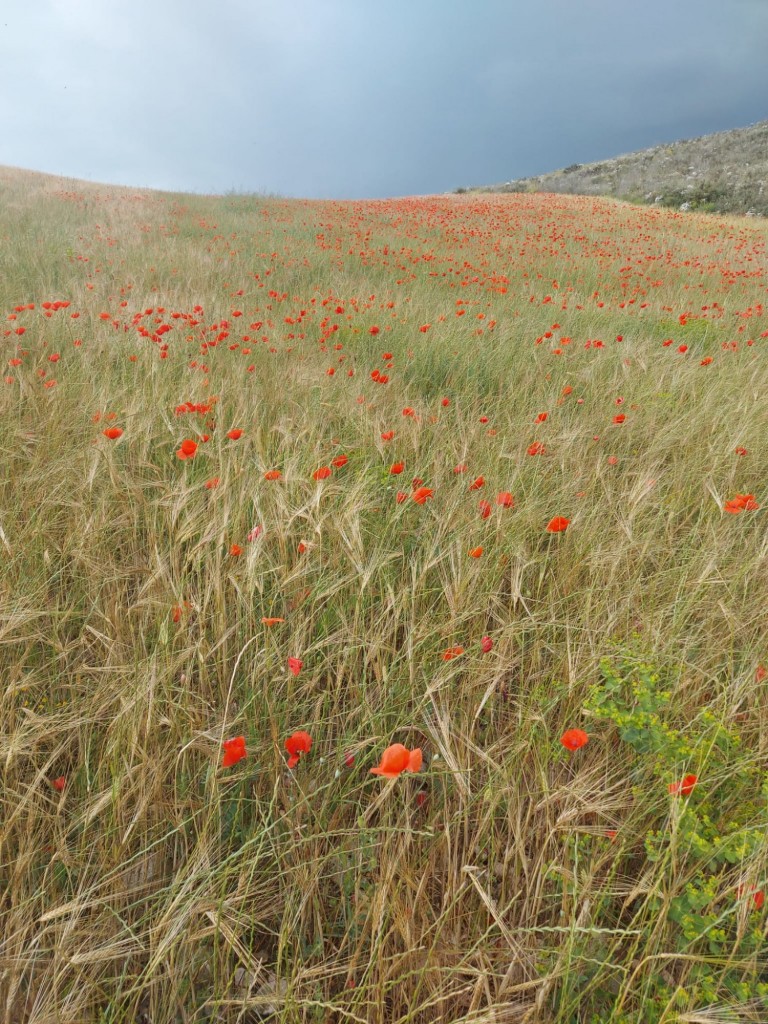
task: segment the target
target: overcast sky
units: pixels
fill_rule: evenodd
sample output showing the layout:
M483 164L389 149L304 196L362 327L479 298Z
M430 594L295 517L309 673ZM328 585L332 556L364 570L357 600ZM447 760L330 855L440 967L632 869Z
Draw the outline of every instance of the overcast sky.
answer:
M768 0L334 0L0 0L0 163L104 182L199 192L262 191L305 197L350 198L437 193L464 185L492 183L768 119Z

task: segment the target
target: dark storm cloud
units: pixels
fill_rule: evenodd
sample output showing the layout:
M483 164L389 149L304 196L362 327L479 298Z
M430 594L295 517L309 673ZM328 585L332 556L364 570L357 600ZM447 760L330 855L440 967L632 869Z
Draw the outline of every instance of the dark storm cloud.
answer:
M438 192L469 184L489 183L598 159L661 142L747 124L768 116L768 4L761 0L645 0L644 4L599 0L478 1L396 0L372 5L362 0L286 0L280 5L249 0L133 0L128 4L105 0L6 0L0 15L0 103L4 125L0 162L102 181L197 191L260 190L315 197L356 197Z

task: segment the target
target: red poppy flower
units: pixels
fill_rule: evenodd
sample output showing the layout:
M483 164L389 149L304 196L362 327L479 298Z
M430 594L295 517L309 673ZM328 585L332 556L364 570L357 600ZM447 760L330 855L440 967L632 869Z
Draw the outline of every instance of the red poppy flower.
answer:
M478 476L469 486L469 491L475 491L480 489L485 485L485 481L483 476Z
M229 552L231 556L236 557L243 553L243 549L238 543L233 543L230 548Z
M755 680L757 684L761 682L768 677L768 670L761 664L756 667L755 673Z
M381 433L381 439L384 441L389 441L393 439L396 433L392 430L385 432Z
M487 500L483 499L479 503L479 507L481 518L486 519L490 517L492 510L492 506Z
M281 471L277 470L270 470L264 473L264 479L270 481L278 480L282 476Z
M492 650L493 646L493 641L491 637L486 635L482 638L481 643L481 648L484 653L488 653Z
M547 532L554 533L562 532L566 530L570 524L570 520L562 516L558 516L551 519L546 528Z
M224 755L221 767L226 768L234 765L247 756L247 752L245 746L244 736L238 736L223 742Z
M450 402L449 398L445 397L441 399L441 403L442 407L448 407L450 403Z
M295 657L288 657L288 667L291 672L294 676L298 676L303 665L303 661Z
M680 796L689 796L698 782L698 777L694 774L687 774L681 781L668 784L668 790L671 795Z
M198 447L198 443L191 439L184 439L176 453L177 456L181 461L194 458Z
M335 468L340 468L346 465L348 461L348 456L344 454L337 456L333 458L331 463Z
M751 896L753 904L756 910L760 910L764 906L765 900L764 892L752 886L748 888L741 884L738 888L738 896L741 897L747 895Z
M210 490L215 488L219 485L220 481L220 477L213 477L206 481L205 485L204 485L206 489Z
M122 436L123 432L122 428L116 427L111 427L104 430L102 434L111 440L115 440Z
M433 496L433 489L423 486L418 488L413 492L412 497L414 502L420 505L424 505L428 499Z
M484 550L482 546L479 546L474 548L469 551L469 556L476 559L482 556Z
M510 508L514 507L514 496L509 492L501 492L497 495L496 504L505 508Z
M546 449L545 445L539 442L535 442L529 446L526 453L530 456L542 455L546 454Z
M227 432L227 437L233 440L239 439L243 435L243 430L238 428L234 428Z
M445 661L449 661L464 654L464 648L460 646L456 646L446 649L441 658Z
M285 740L285 748L290 756L287 762L287 767L293 769L299 762L301 754L307 753L311 750L312 740L308 733L304 731L297 731Z
M52 784L53 788L59 792L63 791L66 785L66 777L62 775L52 780Z
M398 475L402 473L404 468L404 463L399 461L398 463L392 464L389 471L391 475Z
M312 474L313 478L317 481L325 479L331 476L332 472L330 467L325 466L319 468Z
M760 508L759 504L755 501L753 494L736 494L735 497L725 502L724 507L724 511L734 514L738 514L745 510L752 511Z
M535 420L535 424L539 424L545 422L548 417L548 412L542 412L538 414Z
M561 737L560 741L562 745L572 752L582 747L587 743L589 738L586 732L578 728L574 728L566 731Z
M285 621L283 617L262 617L261 622L263 624L270 627L277 624L282 623Z
M396 503L400 504L406 501L409 495L405 492L399 491L396 494Z
M621 424L625 422L626 418L626 414L618 414L613 417L613 424Z
M405 771L416 773L420 771L423 761L423 756L420 747L410 751L402 744L394 744L386 748L377 767L370 769L370 773L391 779L397 777Z
M736 454L742 457L747 455L748 453L747 449L743 446L739 446L734 449Z

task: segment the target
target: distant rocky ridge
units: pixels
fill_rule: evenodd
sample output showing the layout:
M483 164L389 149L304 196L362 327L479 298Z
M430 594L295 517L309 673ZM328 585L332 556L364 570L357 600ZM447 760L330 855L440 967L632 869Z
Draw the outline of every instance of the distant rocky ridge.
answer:
M747 127L657 146L644 150L591 164L575 164L553 172L490 186L457 189L458 192L548 192L615 197L637 203L653 203L680 209L768 217L768 119Z

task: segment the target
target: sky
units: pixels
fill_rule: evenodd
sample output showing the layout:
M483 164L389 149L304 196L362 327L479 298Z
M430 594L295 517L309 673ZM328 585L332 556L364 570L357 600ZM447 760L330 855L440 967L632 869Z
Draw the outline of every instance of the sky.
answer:
M0 11L0 163L104 183L203 193L258 192L310 198L369 198L440 193L471 185L492 184L768 119L768 0L365 0L1 0Z

